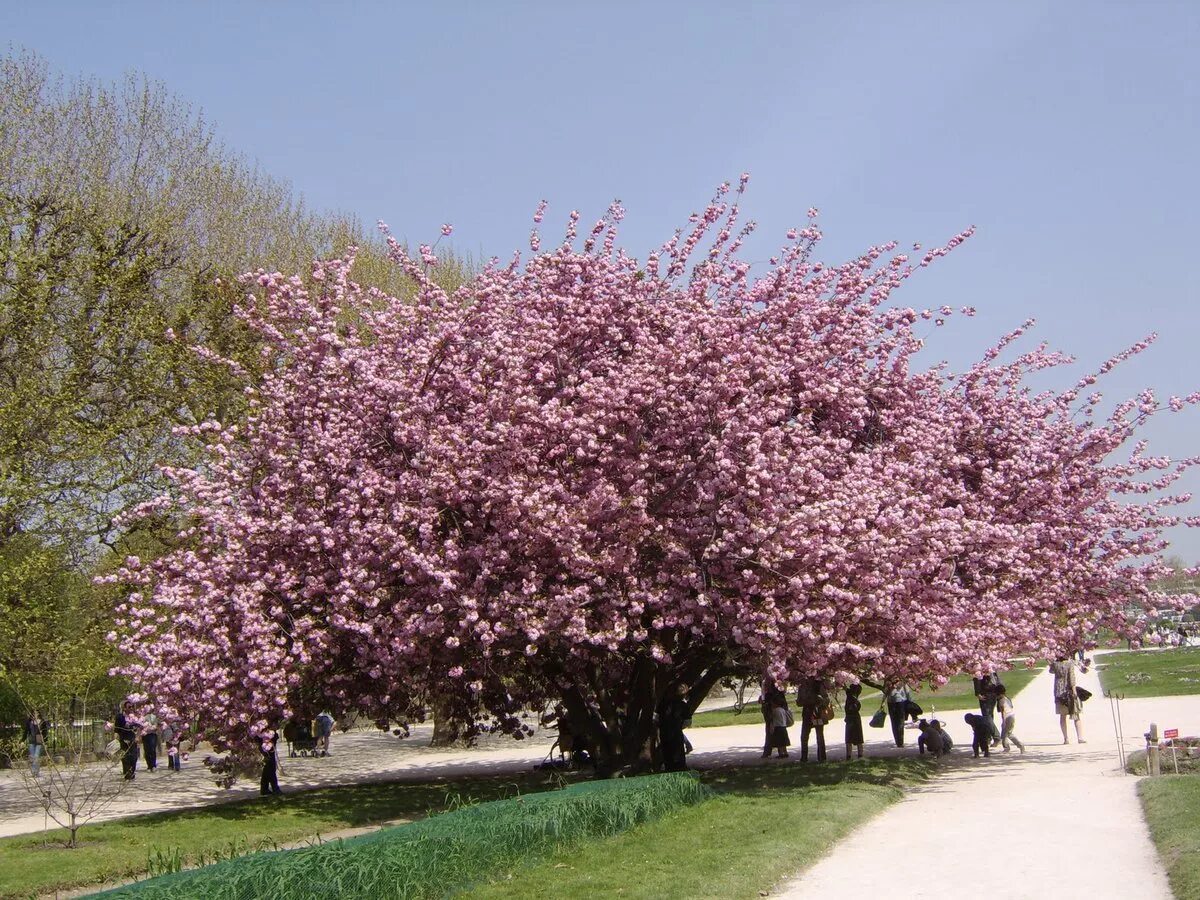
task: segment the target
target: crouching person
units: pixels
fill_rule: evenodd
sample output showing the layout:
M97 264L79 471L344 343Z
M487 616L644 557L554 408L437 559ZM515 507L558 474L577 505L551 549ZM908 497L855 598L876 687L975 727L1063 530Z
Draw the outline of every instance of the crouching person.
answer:
M993 723L978 713L969 713L964 715L964 721L972 728L973 738L972 745L973 755L979 758L981 749L984 757L990 757L990 749L993 730Z

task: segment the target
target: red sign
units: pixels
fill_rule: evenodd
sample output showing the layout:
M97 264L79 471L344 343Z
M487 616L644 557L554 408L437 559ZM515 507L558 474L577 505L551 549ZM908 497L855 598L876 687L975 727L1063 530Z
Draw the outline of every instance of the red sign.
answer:
M1163 739L1177 739L1179 736L1179 732L1177 728L1173 729L1165 729L1163 733Z

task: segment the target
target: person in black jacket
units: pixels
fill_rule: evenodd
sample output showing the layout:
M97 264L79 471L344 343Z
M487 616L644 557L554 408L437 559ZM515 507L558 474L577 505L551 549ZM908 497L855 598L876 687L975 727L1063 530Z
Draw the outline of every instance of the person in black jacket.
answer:
M998 696L998 689L1001 683L997 674L993 672L981 677L973 678L974 692L979 704L981 714L987 722L992 746L997 746L1000 742L1001 736L1000 731L996 724L994 715Z
M659 703L658 715L659 741L665 771L682 771L687 769L686 756L686 742L684 734L685 723L690 717L690 711L685 698L687 689L685 685L679 685Z
M824 731L825 720L823 716L823 709L830 701L827 688L821 679L810 677L803 680L797 693L797 702L801 709L802 723L800 741L800 757L802 762L807 761L810 734L815 730L816 738L817 762L825 762L827 758Z
M138 743L138 725L131 717L132 705L129 701L125 701L115 720L115 731L122 755L122 768L124 779L130 781L134 780L139 752Z
M261 796L279 795L283 793L278 782L278 775L279 771L277 749L279 735L277 731L271 730L262 735L260 739L260 751L263 761L263 766L260 781L260 792Z
M981 751L984 757L990 757L991 733L995 723L989 723L982 715L973 713L966 713L963 720L972 728L973 740L972 745L973 755L979 758Z

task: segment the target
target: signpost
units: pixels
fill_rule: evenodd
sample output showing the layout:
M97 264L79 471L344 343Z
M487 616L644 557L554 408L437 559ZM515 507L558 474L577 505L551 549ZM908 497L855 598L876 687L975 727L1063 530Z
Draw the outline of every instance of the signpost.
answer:
M1178 728L1172 729L1164 729L1163 734L1163 739L1169 741L1172 752L1172 758L1175 775L1179 774L1177 759L1177 754L1174 739L1177 739L1179 735Z

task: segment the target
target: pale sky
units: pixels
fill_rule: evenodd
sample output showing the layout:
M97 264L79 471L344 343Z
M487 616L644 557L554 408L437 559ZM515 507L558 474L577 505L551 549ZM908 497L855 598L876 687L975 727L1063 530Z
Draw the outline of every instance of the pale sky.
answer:
M932 245L974 223L977 237L907 284L895 300L911 306L973 305L979 315L931 336L931 353L961 366L978 357L991 340L1032 315L1040 321L1034 338L1075 354L1089 368L1153 330L1159 344L1107 379L1106 395L1115 400L1149 385L1166 397L1200 389L1194 311L1200 290L1195 248L1200 232L1200 1L1110 0L995 3L613 2L597 3L59 2L37 4L0 0L0 40L38 52L62 73L112 79L131 69L146 73L201 109L227 145L293 185L315 207L351 211L370 224L382 218L408 240L434 240L443 221L455 224L454 247L480 258L525 248L533 208L542 197L551 202L543 234L555 237L570 208L592 220L616 197L628 208L622 243L639 256L658 245L724 180L752 173L745 211L761 225L748 257L765 259L810 205L820 207L829 263L888 239ZM1181 456L1200 453L1200 410L1190 410L1149 428L1153 451ZM1173 533L1176 554L1200 561L1200 533ZM1064 387L1079 373L1060 370L1053 382Z

